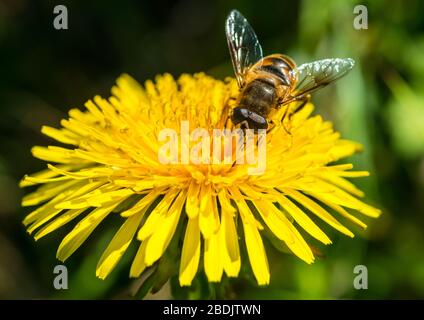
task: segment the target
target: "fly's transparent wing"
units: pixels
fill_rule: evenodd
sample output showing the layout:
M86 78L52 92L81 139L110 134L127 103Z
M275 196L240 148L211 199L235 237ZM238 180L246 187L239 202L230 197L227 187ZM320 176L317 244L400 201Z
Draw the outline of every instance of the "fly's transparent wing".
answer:
M295 82L294 88L292 90L290 95L291 97L290 101L301 98L306 95L323 87L337 80L349 72L353 67L355 63L353 59L347 58L345 59L335 58L333 59L325 59L303 64L291 71L291 75Z
M254 31L248 22L241 13L236 10L232 10L227 18L225 28L227 40L235 73L239 86L242 87L245 74L249 68L263 57L262 50L256 35Z

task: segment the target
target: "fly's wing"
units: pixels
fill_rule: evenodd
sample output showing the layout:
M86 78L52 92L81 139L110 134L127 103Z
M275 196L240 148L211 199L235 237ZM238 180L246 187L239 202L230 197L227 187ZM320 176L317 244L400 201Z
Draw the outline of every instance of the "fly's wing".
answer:
M254 31L248 22L241 13L236 10L232 10L228 16L226 21L225 28L227 40L235 73L240 88L244 85L244 76L249 68L263 57L262 50L256 35Z
M291 75L295 82L293 89L291 90L290 97L287 102L300 99L313 92L337 80L347 74L353 67L355 63L353 59L347 58L345 59L335 58L333 59L325 59L303 64L291 71Z

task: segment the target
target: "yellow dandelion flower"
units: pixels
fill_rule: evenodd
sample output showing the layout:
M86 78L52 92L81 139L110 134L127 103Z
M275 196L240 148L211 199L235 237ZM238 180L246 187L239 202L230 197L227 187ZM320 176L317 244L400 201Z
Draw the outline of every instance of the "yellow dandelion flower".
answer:
M159 158L164 142L159 137L161 130L169 128L181 134L181 122L187 121L190 130L203 127L207 132L217 129L232 128L227 115L239 91L234 79L219 81L203 74L183 75L176 81L167 73L141 86L128 75L121 76L112 90L112 96L107 100L97 96L85 104L86 110L71 109L68 119L60 121L62 128L42 127L44 134L67 146L33 147L32 152L35 157L48 162L47 170L22 178L21 187L42 184L36 191L24 197L22 206L39 206L36 210L27 215L23 222L30 234L37 240L75 219L81 219L58 246L57 258L64 261L75 252L108 215L121 215L122 224L100 258L95 274L104 280L114 268L133 240L140 244L130 269L130 277L139 277L147 267L156 265L170 245L172 239L180 239L179 281L181 286L191 285L201 263L209 282L219 282L224 273L229 277L238 277L242 259L248 259L258 284L265 285L270 282L270 273L262 236L270 234L288 247L294 254L307 263L314 262L314 254L302 235L303 231L326 245L332 241L309 216L314 215L345 235L353 238L353 233L335 218L334 213L362 227L364 223L347 211L351 209L371 217L379 217L380 211L358 200L364 194L345 178L368 176L368 172L351 170L353 165L332 163L353 154L361 148L357 143L341 139L330 123L317 116L310 116L314 106L310 103L287 120L286 124L277 124L266 136L266 168L262 174L254 175L248 174L250 164L230 162L184 163L183 158L188 156L181 150L186 147L193 152L193 141L180 141L178 152L179 162L162 163ZM245 244L248 257L241 257L242 240Z

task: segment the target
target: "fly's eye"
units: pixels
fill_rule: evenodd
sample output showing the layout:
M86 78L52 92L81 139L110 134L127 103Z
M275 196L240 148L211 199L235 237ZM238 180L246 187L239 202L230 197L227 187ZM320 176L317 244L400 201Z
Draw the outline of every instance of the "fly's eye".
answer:
M251 116L252 112L247 109L240 108L239 111L240 109L240 115L245 118L249 118Z
M234 109L232 115L232 120L234 124L237 124L248 119L249 117L249 111L246 109L237 107L237 108Z

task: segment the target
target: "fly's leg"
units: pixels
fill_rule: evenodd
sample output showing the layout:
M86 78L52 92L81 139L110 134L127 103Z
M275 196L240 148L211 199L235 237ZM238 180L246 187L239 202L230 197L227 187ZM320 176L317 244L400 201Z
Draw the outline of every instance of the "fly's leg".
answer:
M299 101L300 103L297 107L289 116L289 120L291 120L291 117L298 112L302 110L309 101L310 101L311 97L310 95L304 95L306 96L302 96L296 99L296 101Z
M291 128L286 126L285 120L287 116L288 118L288 123L291 124L291 117L298 112L303 109L306 104L310 101L310 95L304 95L306 96L302 96L296 97L288 101L283 103L283 105L286 105L286 108L281 118L280 122L282 126L285 131L290 137L290 141L289 148L291 147L293 137L290 131ZM295 101L299 101L299 105L293 110L289 111L288 104Z
M310 95L304 95L306 96L301 96L294 98L288 102L295 102L295 101L299 102L298 106L296 106L296 108L289 113L287 107L282 117L281 122L283 125L283 126L287 133L289 133L289 131L284 125L284 120L287 115L290 124L291 120L291 117L298 112L304 108L306 104L310 101Z
M232 127L231 117L232 113L232 109L229 103L227 102L222 113L224 115L221 119L218 125L219 128L223 128L221 127L227 128ZM238 98L232 96L227 99L230 101L236 101L237 99Z

